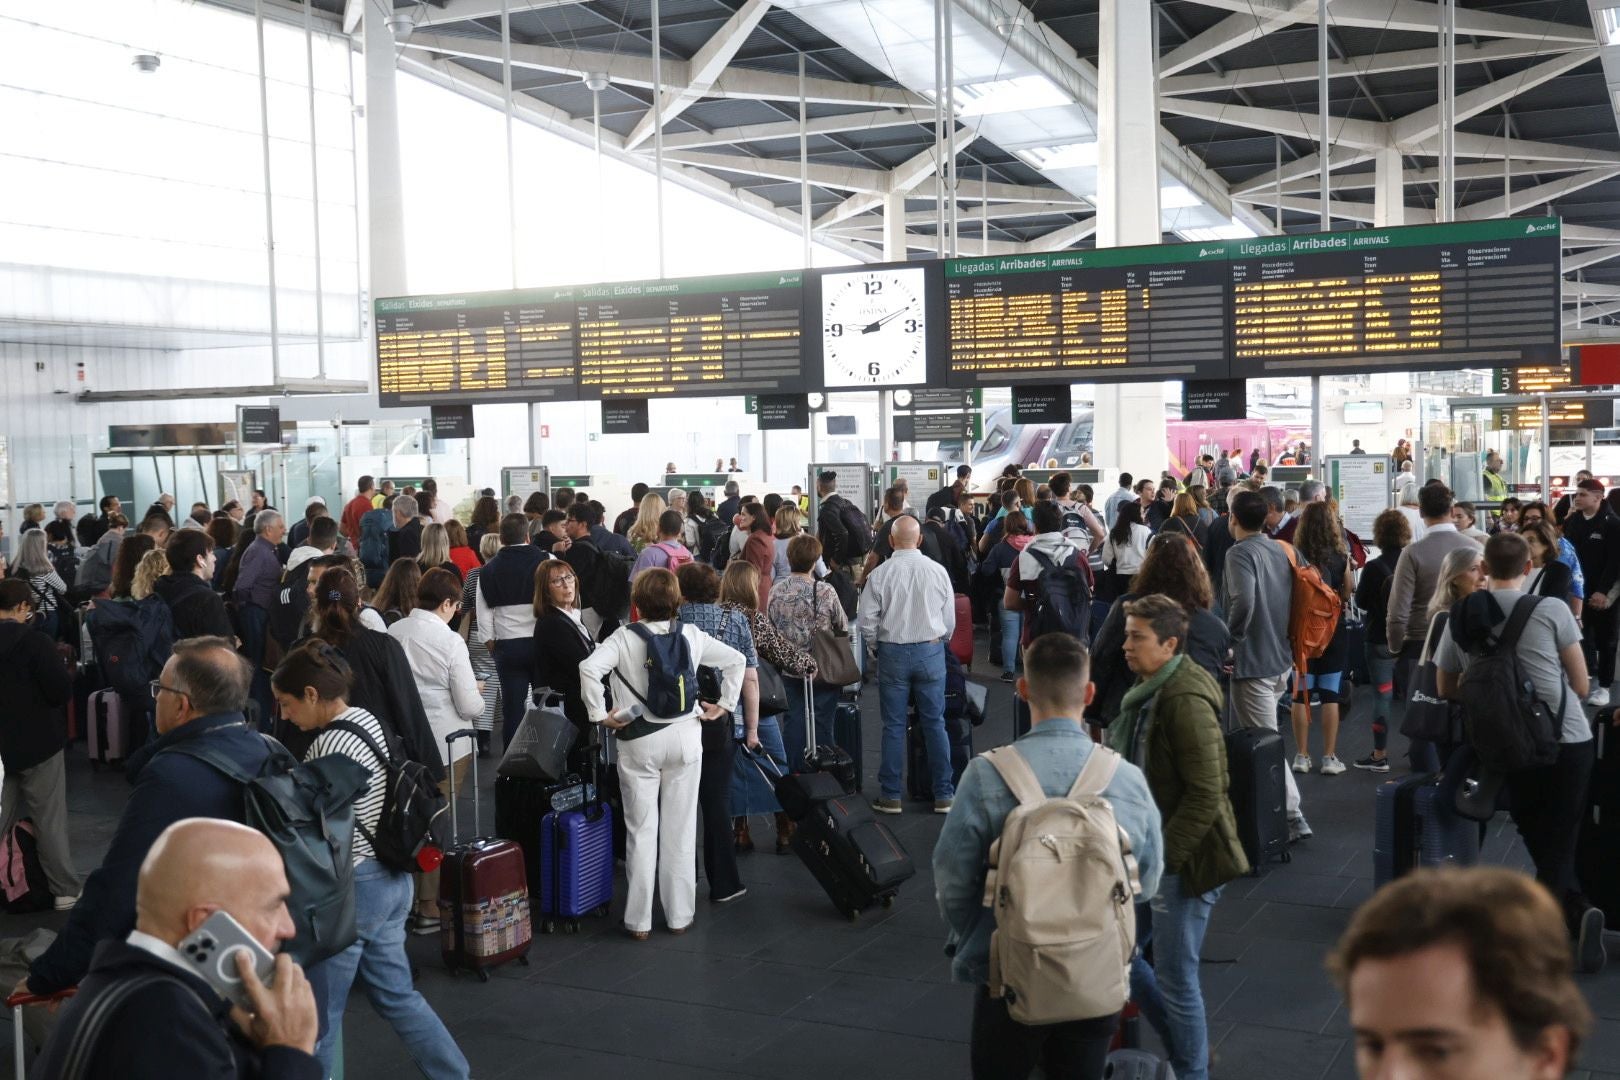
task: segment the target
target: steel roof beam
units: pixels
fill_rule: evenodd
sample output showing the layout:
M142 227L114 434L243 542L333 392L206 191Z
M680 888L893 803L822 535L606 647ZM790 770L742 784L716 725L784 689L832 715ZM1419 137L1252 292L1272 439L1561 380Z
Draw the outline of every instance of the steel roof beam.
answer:
M963 236L958 238L958 248L961 255L969 257L990 255L994 256L1022 254L1028 250L1025 244L1002 240L988 240L975 236ZM905 237L907 249L936 252L938 247L938 236L908 232ZM860 230L852 233L839 233L844 239L865 244L882 245L884 238L881 227Z
M690 165L789 182L799 182L802 173L812 183L822 187L854 192L879 193L886 191L891 174L877 169L812 163L802 167L798 160L762 158L740 154L727 154L699 151L665 151L665 159Z
M499 17L504 9L499 0L446 0L441 5L425 4L421 5L426 17L419 26L442 25L458 22ZM510 0L507 9L512 15L527 11L553 9L574 6L584 0Z
M1469 162L1456 165L1455 175L1457 180L1502 180L1502 165L1497 162ZM1334 191L1368 190L1375 186L1375 172L1341 173L1336 171L1332 179ZM1570 163L1537 161L1515 162L1515 175L1520 177L1577 170L1580 166ZM1440 180L1440 174L1436 167L1403 170L1402 183L1408 186L1432 186ZM1283 194L1313 194L1319 190L1314 178L1304 178L1287 181L1282 186Z
M747 0L687 62L685 85L663 93L660 107L649 110L632 131L626 141L627 149L635 149L652 137L655 122L665 125L709 93L742 46L770 9L771 0Z
M1541 85L1591 61L1599 55L1597 49L1577 49L1527 68L1522 71L1455 96L1455 122L1459 123L1501 105L1522 93ZM1404 148L1412 146L1434 136L1440 129L1440 106L1438 102L1394 121L1390 127L1390 138L1394 145Z
M1213 93L1300 82L1315 82L1318 76L1318 64L1314 60L1257 68L1227 70L1221 74L1197 73L1161 77L1160 95L1171 96L1186 94ZM1434 69L1438 51L1430 48L1349 57L1344 60L1329 60L1328 71L1330 79ZM1582 46L1553 44L1509 38L1487 41L1473 48L1459 47L1457 62L1462 64L1540 57Z
M1562 270L1566 275L1592 265L1620 257L1620 244L1594 248L1576 255L1565 256L1562 261Z
M1333 26L1433 34L1442 23L1440 5L1420 0L1331 0L1328 9L1330 22ZM1496 38L1520 38L1535 41L1560 42L1589 46L1597 44L1595 33L1588 27L1458 7L1455 14L1457 35ZM1229 11L1252 26L1258 22L1315 23L1318 6L1315 0L1195 0L1203 6ZM1228 19L1217 25L1217 29L1232 20Z
M908 193L936 172L937 162L935 145L930 145L886 174L886 186L876 191L863 191L851 196L815 220L816 228L823 228L874 209L882 203L884 194ZM978 137L972 130L965 130L958 136L957 149L958 154ZM1054 188L1047 197L1057 192Z
M1160 103L1163 112L1259 130L1294 138L1319 141L1319 119L1315 113L1308 114L1277 109L1242 106L1191 99L1173 99ZM1367 150L1382 149L1389 145L1387 126L1378 122L1333 116L1330 120L1329 142L1335 145Z
M1470 204L1457 210L1458 220L1480 220L1502 216L1512 207L1522 209L1544 203L1550 203L1569 194L1608 180L1620 174L1620 165L1606 168L1588 170L1529 188L1514 192L1509 196L1502 196Z
M666 133L663 140L666 151L678 149L693 149L799 137L800 126L797 120L790 120L701 131ZM885 110L848 113L807 119L805 129L810 135L869 131L887 128L932 125L935 111L930 110Z
M1025 250L1032 252L1052 252L1068 249L1080 241L1093 235L1097 229L1097 221L1095 217L1057 228L1024 244Z

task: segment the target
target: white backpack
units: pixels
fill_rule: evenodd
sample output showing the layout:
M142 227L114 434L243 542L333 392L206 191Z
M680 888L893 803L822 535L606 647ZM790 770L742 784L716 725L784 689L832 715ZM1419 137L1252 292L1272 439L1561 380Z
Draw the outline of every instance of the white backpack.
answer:
M1129 970L1136 937L1134 905L1142 889L1128 837L1118 824L1110 803L1102 796L1121 759L1117 753L1096 745L1067 796L1048 798L1025 758L1010 744L984 754L1018 800L991 851L983 904L993 909L997 927L991 936L988 985L991 998L1006 998L1010 1018L1029 1026L1109 1016L1122 1010L1129 997Z

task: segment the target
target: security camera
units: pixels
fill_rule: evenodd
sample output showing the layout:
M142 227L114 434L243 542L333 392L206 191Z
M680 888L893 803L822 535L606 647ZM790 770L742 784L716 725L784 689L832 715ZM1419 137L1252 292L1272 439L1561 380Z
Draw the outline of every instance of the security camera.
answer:
M406 12L392 15L387 19L387 25L396 39L408 38L414 30L414 22L410 14Z

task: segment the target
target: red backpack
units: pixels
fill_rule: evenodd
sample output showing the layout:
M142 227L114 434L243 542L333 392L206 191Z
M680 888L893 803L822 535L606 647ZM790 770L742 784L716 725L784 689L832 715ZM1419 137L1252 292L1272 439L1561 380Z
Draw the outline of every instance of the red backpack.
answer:
M1316 568L1302 562L1292 544L1279 541L1294 571L1289 624L1289 633L1297 670L1304 670L1306 660L1323 656L1337 631L1343 604L1340 594L1325 582Z

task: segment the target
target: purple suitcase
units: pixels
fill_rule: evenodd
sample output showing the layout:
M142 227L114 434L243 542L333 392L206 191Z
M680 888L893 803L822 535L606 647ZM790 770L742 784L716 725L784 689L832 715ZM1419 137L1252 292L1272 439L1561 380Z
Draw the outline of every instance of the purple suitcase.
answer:
M108 688L91 695L88 704L88 714L86 726L88 754L93 768L103 764L120 762L128 755L131 741L129 714L121 697L115 690Z
M540 909L543 919L539 929L549 934L560 927L564 933L576 933L581 915L606 915L612 900L614 875L613 811L605 801L594 800L576 808L548 813L542 819L540 833Z

